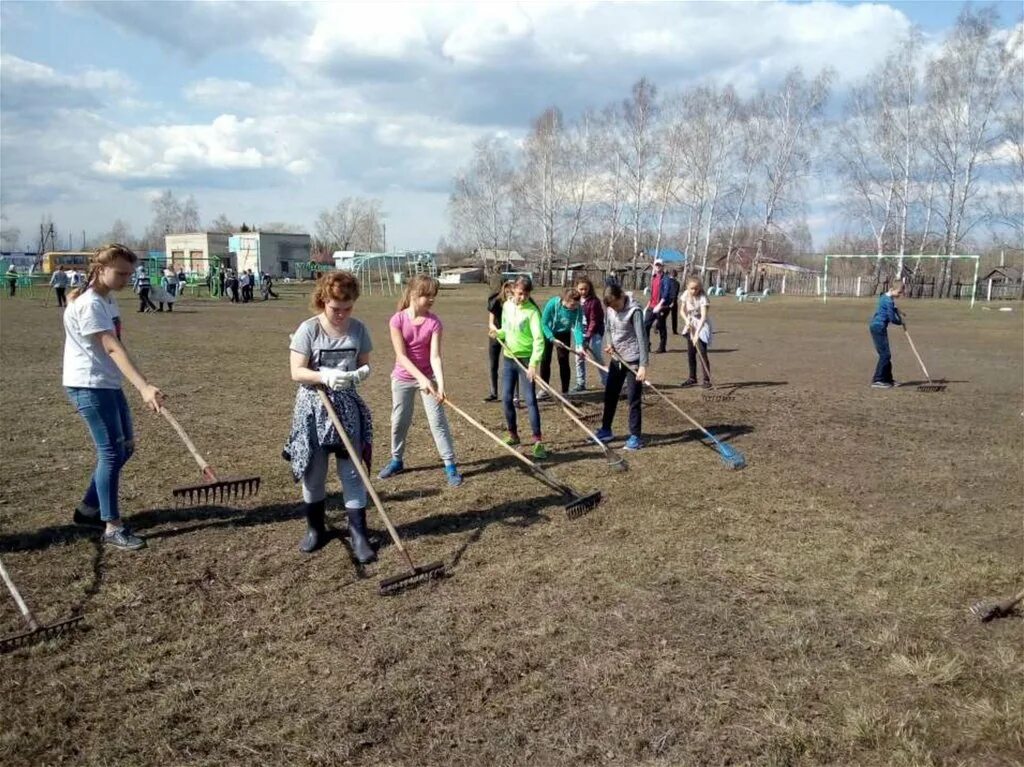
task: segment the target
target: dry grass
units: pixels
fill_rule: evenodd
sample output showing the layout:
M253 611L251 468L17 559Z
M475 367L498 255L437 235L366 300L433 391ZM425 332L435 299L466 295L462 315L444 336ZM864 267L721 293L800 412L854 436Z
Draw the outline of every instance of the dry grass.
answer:
M955 765L1020 763L1023 704L1020 617L982 626L966 612L972 601L1012 594L1022 577L1022 390L1024 340L1019 315L967 310L963 305L911 302L916 340L931 371L954 382L943 395L867 388L873 357L866 329L868 303L772 300L760 306L716 301L718 334L711 358L719 383L740 382L735 402L707 404L672 385L683 376L678 338L654 361L653 376L682 406L745 453L750 466L732 474L666 406L651 401L643 416L650 447L631 458L629 474L608 474L605 461L553 407L544 407L544 430L554 451L550 469L580 489L600 488L608 500L588 517L568 522L557 497L452 415L465 486L447 489L421 412L417 414L406 474L377 486L415 558L448 562L453 577L387 601L376 596L376 581L401 568L393 546L382 549L380 563L359 571L338 540L311 558L299 555L298 492L278 454L287 431L294 388L287 377L287 335L308 313L294 292L280 302L243 306L187 301L172 315L136 315L125 295L126 342L212 464L227 473L257 472L265 479L260 497L244 507L173 508L169 488L197 477L194 464L163 420L135 411L139 447L122 480L124 510L151 545L137 556L100 550L92 535L70 526L70 511L88 475L93 456L86 432L59 390L61 334L56 311L22 299L0 302L3 473L0 477L0 554L44 621L83 610L87 631L0 658L1 764L162 764L589 765L772 764ZM447 371L454 400L496 429L503 426L499 408L479 403L486 386L483 291L444 291L437 309L447 324ZM376 465L387 456L390 360L385 329L393 301L367 296L357 306L378 344L366 395L377 418ZM898 330L893 336L898 378L918 379ZM0 614L3 634L20 630L13 608Z

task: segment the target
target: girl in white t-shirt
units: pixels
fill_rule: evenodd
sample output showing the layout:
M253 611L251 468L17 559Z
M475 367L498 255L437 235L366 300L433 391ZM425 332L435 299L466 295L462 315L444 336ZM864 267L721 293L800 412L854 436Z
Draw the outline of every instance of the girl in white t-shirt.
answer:
M87 424L97 449L97 461L91 482L73 517L76 524L104 527L103 542L118 549L135 550L145 546L144 540L131 532L121 521L118 505L118 486L121 468L135 450L131 415L122 387L122 376L127 378L137 389L148 407L158 413L163 401L163 392L147 381L131 359L121 341L120 313L112 292L123 289L130 280L138 257L124 245L112 244L100 248L92 260L85 287L71 290L63 320L66 333L63 364L63 384L70 400Z
M679 306L680 316L684 324L682 331L687 341L689 376L683 383L684 387L697 384L697 358L698 346L703 362L704 377L703 386L706 388L710 387L710 366L707 354L707 349L712 337L712 328L709 315L709 301L701 281L694 276L687 280L685 291Z

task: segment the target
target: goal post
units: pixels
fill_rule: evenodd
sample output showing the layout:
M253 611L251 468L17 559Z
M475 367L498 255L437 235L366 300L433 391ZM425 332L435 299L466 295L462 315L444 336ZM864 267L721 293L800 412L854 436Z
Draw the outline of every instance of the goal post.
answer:
M902 266L905 261L913 260L917 262L924 260L974 260L974 277L971 288L970 308L974 307L979 276L980 256L976 255L901 255L886 254L880 255L826 254L824 258L824 265L822 279L822 294L823 302L827 303L828 289L829 264L831 259L872 259L877 261L882 259L895 260L899 263L899 271L902 275Z

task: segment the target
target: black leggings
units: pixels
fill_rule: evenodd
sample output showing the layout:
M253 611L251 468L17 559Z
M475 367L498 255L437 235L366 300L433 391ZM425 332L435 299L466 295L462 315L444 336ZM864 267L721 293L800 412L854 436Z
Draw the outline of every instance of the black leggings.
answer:
M569 351L562 347L555 348L555 343L546 341L540 369L542 381L550 384L552 356L553 352L557 352L561 389L563 394L568 392L570 381ZM555 333L553 337L570 348L572 344L571 331L565 331L561 333Z
M697 376L697 349L692 340L692 337L686 333L689 373L689 379L696 380ZM707 344L702 340L698 339L698 343L700 348L700 353L705 363L700 366L703 371L703 378L706 382L710 380L710 362L707 353ZM706 364L706 370L703 369Z
M610 432L623 384L626 386L629 405L628 423L630 436L641 436L642 422L641 408L642 404L642 385L638 383L634 373L628 369L617 360L610 361L604 397L604 405L602 421L602 428ZM635 361L629 364L635 368L639 361Z

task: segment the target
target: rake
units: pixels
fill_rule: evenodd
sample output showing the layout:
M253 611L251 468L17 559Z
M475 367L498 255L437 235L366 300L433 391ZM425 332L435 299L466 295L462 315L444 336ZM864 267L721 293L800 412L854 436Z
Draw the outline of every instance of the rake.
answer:
M597 437L595 433L583 423L581 419L573 411L573 407L564 396L542 379L538 378L534 381L561 403L563 412L603 451L611 469L615 471L627 471L629 467L624 458ZM520 369L527 370L518 359L513 357ZM503 342L499 341L504 346Z
M703 390L701 396L702 400L708 402L725 402L735 400L735 388L725 391L719 389L714 384L710 371L710 367L703 350L699 343L699 338L695 335L690 339L696 350L702 366L705 377L711 388Z
M671 407L704 434L712 442L711 446L719 455L728 468L737 470L746 466L745 458L741 452L717 439L714 435L684 411L673 401L650 382L646 380L642 382ZM612 354L621 364L636 375L637 371L633 368L612 348Z
M187 503L198 503L223 502L230 499L235 500L243 499L248 496L258 494L261 483L260 476L220 479L198 451L191 439L171 413L165 407L161 407L160 412L174 429L198 464L206 481L199 484L179 486L172 489L172 495L178 499L187 499Z
M600 490L584 495L580 495L571 487L557 479L520 453L446 397L444 402L464 419L525 465L547 485L565 496L568 500L564 505L565 514L570 519L577 519L585 515L598 506L602 497Z
M378 495L372 485L363 463L358 458L359 453L355 450L327 394L322 386L318 386L317 391L321 401L358 473L362 482L382 519L394 544L408 567L408 572L379 581L378 590L380 595L390 595L432 580L445 577L446 573L444 564L438 561L422 566L417 566L403 544L396 530L387 515Z
M75 616L54 624L40 625L35 618L24 601L2 562L0 560L0 575L29 627L29 631L19 634L0 639L0 653L5 653L23 647L58 637L68 630L77 627L82 620L84 616Z
M921 357L918 352L904 320L902 326L905 334L911 348L927 380L927 383L918 385L916 391L933 393L944 391L947 387L945 379L933 381L928 372Z
M970 611L978 617L981 622L986 623L996 619L1009 616L1014 613L1015 607L1024 597L1024 590L1020 590L1014 597L992 604L984 602L978 602L971 606Z

